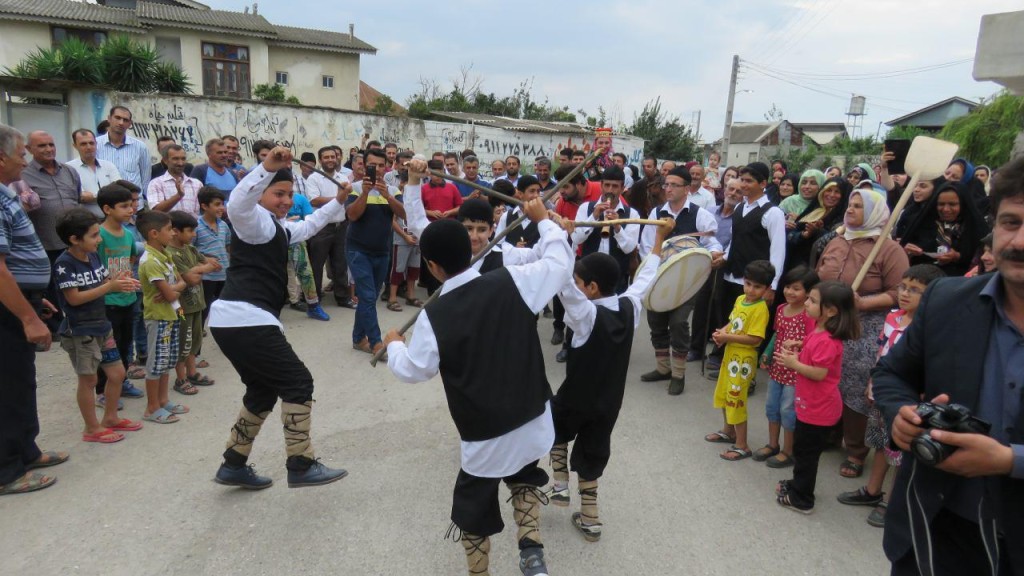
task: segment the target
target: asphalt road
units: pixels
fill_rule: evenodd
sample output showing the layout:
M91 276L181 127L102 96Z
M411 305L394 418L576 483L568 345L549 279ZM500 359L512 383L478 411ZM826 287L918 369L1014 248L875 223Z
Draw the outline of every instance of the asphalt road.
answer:
M289 340L316 377L313 441L318 455L329 465L347 468L349 477L326 487L288 489L278 412L269 417L249 461L276 481L272 488L254 493L219 486L212 481L230 427L238 411L244 389L210 337L205 353L212 366L205 372L218 383L187 399L173 392L172 399L189 405L192 412L173 425L150 424L115 445L81 443L81 423L74 400L75 381L66 354L57 348L37 356L41 448L71 451L71 461L50 470L60 481L37 494L0 497L2 575L203 575L466 574L462 546L443 539L448 527L452 487L459 465L458 436L449 416L439 379L415 386L397 382L383 364L370 368L368 356L350 348L353 311L329 306L332 321L321 324L287 308L283 314ZM816 513L806 517L780 508L774 501L774 483L790 474L748 460L731 464L717 457L724 445L705 443L701 437L721 425L721 414L711 407L714 382L701 377L698 363L690 363L685 394L670 398L663 383L641 383L638 375L654 366L645 323L635 340L625 401L614 435L612 459L600 485L600 513L605 528L601 542L588 544L570 525L570 508L545 507L541 519L549 569L553 575L848 575L888 574L881 548L882 531L864 523L870 508L841 506L834 496L864 483L838 476L839 452L825 452L819 476ZM494 576L519 574L511 506L502 502L506 531L492 539L491 569ZM760 446L766 439L763 386L751 400L751 446ZM540 322L549 378L556 389L564 374L564 365L555 363L550 320ZM413 311L392 312L378 306L382 327L398 327ZM125 415L140 419L145 400L127 400Z

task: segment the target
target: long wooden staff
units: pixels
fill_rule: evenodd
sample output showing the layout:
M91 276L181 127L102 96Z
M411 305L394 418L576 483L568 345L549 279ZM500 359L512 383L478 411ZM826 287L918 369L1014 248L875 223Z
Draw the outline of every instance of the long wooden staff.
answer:
M448 180L469 186L482 193L499 199L509 204L517 206L521 206L522 202L515 198L486 187L475 182L470 181L441 171L430 169L428 174Z
M487 246L470 260L470 266L487 255L491 249L498 245L504 238L508 234L528 219L524 213L494 237ZM428 299L424 304L398 331L401 336L414 325L418 316L426 306L440 295L442 289L438 288ZM597 148L582 162L575 167L563 180L570 181L583 171L586 165L600 154L605 148ZM370 360L371 366L375 366L386 351L383 346ZM559 187L555 186L541 198L545 203L558 192Z

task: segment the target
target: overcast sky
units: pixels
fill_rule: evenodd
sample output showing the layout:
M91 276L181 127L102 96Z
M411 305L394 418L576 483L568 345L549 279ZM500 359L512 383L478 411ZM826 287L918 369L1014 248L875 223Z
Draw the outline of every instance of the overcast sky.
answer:
M432 78L447 86L465 64L483 79L483 91L509 96L523 79L533 79L533 99L586 110L595 117L599 105L627 125L647 101L660 96L665 109L690 124L700 111L700 132L707 141L722 136L732 54L752 64L742 68L737 99L734 121L761 121L774 103L787 119L796 122L843 122L852 92L868 97L863 135L875 135L880 123L955 95L974 100L994 94L1000 86L973 81L971 61L919 73L863 80L863 75L927 67L973 58L982 14L1020 10L1020 0L726 0L717 2L664 0L565 2L499 2L452 0L430 3L400 1L369 3L326 0L262 0L258 12L273 23L346 32L354 22L356 36L378 48L377 55L362 57L361 79L402 103L417 90L419 77ZM252 0L202 0L213 8L240 11ZM756 65L787 81L768 77L751 68ZM844 75L855 80L840 80L830 75Z

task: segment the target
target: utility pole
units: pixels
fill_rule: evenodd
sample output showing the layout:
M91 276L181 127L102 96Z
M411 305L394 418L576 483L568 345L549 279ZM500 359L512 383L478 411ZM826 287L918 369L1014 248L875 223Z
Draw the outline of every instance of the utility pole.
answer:
M739 55L734 55L733 57L730 83L724 130L721 153L723 161L726 165L730 165L730 160L728 154L728 150L730 141L733 113L736 90L739 65Z

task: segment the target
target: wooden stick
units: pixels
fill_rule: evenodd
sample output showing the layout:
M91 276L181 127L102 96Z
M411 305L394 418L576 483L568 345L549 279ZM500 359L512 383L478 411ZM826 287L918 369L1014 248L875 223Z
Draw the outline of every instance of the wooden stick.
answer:
M341 181L337 180L315 166L295 158L291 161L305 167L321 175L335 183L338 187L342 187L343 185ZM348 183L346 184L350 185L353 183Z
M498 245L504 238L508 234L529 218L524 213L495 236L485 248L471 259L470 266L486 256L492 248ZM442 289L438 288L428 299L420 309L398 330L399 334L404 334L414 325L418 316L426 306L440 295ZM566 177L564 181L570 181L585 169L586 164L594 160L605 148L597 148L582 162L575 167ZM383 346L370 360L371 366L375 367L386 350ZM555 186L542 196L542 201L546 202L558 192L559 187Z
M427 171L430 175L466 185L471 187L486 195L494 197L514 206L522 206L522 201L471 181L436 170L431 169Z
M571 223L577 227L600 227L631 224L666 226L671 227L675 225L675 221L671 221L652 219L637 219L631 218L629 219L617 219L597 221L575 221Z
M910 198L917 183L920 179L920 172L915 172L900 197L880 235L876 240L871 250L854 280L851 286L852 290L856 292L865 278L870 268L880 251L885 239L889 238L892 230L903 210Z

